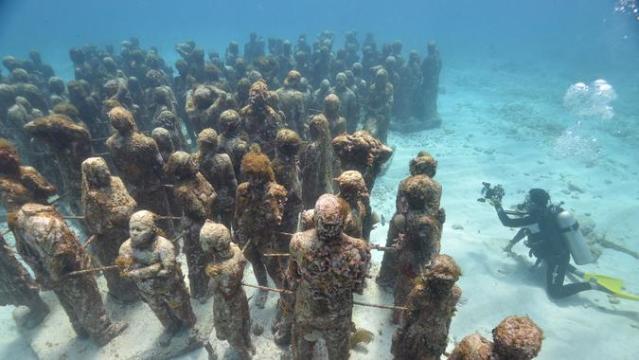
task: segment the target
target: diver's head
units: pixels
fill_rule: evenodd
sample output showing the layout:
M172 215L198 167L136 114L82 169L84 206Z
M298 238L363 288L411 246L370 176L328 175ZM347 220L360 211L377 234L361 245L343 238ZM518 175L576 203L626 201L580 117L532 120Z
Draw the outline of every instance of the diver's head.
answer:
M529 192L526 198L526 206L529 211L533 211L541 209L545 209L548 205L550 201L550 197L548 193L544 190L539 188L532 188Z

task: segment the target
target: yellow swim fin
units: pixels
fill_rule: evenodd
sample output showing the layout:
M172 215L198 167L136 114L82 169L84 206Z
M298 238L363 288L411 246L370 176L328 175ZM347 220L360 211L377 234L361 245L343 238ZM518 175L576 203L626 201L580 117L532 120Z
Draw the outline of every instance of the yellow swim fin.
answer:
M594 280L597 284L611 292L615 296L621 298L630 300L639 301L639 296L625 291L623 282L621 279L615 278L605 275L596 274L590 273L584 273L583 279L586 281Z

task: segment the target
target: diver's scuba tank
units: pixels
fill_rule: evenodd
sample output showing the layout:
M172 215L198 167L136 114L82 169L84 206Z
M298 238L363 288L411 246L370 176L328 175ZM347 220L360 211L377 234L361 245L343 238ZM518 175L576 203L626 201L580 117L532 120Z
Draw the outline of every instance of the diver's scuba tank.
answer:
M557 221L562 237L566 242L574 261L578 265L582 265L592 263L594 262L594 258L589 248L585 239L579 229L579 224L573 215L568 210L562 210L557 215Z

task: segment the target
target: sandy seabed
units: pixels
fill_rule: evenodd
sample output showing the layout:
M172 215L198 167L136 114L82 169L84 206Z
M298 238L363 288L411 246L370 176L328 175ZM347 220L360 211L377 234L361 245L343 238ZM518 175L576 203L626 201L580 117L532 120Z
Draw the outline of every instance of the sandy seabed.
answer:
M419 150L426 149L440 161L437 177L444 190L442 202L447 214L442 240L442 252L453 256L463 269L464 274L459 283L464 293L451 327L449 349L464 336L476 331L489 338L492 328L508 315L529 315L544 330L545 338L539 359L635 359L639 350L639 302L613 301L604 293L585 292L564 300L550 300L544 289L545 275L543 269L531 270L532 262L523 243L515 247L516 257L509 257L501 250L516 231L501 226L493 209L477 201L482 181L503 184L506 190L505 207L520 202L530 187L546 188L555 202L562 201L582 222L595 222L596 231L635 251L639 251L638 234L639 195L638 176L639 132L636 128L639 104L630 100L639 98L639 89L610 81L616 87L620 97L614 104L618 113L612 120L584 119L574 132L596 142L567 144L556 142L567 128L573 128L578 120L561 107L563 92L573 82L595 80L572 77L572 71L547 71L548 67L532 68L494 61L488 61L471 67L448 65L443 74L440 110L444 123L440 129L404 134L392 131L388 141L395 149L393 160L385 174L379 178L372 194L372 208L386 220L372 232L372 243L385 244L388 220L393 215L397 183L408 175L408 162ZM356 307L353 315L357 326L375 333L374 342L351 351L351 359L391 359L390 340L395 329L389 322L390 311ZM597 263L581 267L586 271L624 278L628 291L639 293L638 259L605 248ZM2 307L0 311L0 359L35 359L27 342L21 339L11 317L12 307ZM252 309L253 321L265 327L264 334L254 339L259 352L254 359L278 359L280 351L271 341L270 322L274 313L276 297L272 294L265 310ZM372 303L392 304L392 296L381 291L371 279L365 294L357 299ZM206 359L206 351L198 350L184 357L188 359ZM378 270L383 254L375 252L373 272ZM637 74L624 80L629 84L638 83ZM254 277L248 271L245 281L253 283Z

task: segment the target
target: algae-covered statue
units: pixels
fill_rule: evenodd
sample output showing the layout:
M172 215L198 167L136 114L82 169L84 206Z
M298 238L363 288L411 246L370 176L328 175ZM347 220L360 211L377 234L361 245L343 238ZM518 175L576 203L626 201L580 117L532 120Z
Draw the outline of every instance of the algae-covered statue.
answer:
M328 121L330 126L332 137L334 137L341 134L345 134L347 131L347 125L346 120L341 114L341 103L340 99L337 95L333 94L329 94L324 98L323 109L323 114Z
M238 112L234 110L225 110L220 117L220 133L218 136L218 147L219 151L227 154L231 159L233 165L234 173L239 183L242 178L241 173L241 163L242 159L249 149L249 146L244 133L240 116Z
M430 179L426 176L420 175L409 178L405 184L407 201L409 208L405 215L393 218L394 227L399 230L395 246L397 250L397 276L395 282L395 304L402 306L411 287L414 279L418 276L421 268L432 260L439 253L442 228L438 218L430 215L425 205L433 195L430 191Z
M435 360L440 359L446 348L451 320L456 310L456 306L461 296L461 289L454 284L461 274L461 270L452 258L446 255L438 255L432 260L412 286L405 305L410 309L404 314L402 321L393 338L391 351L397 360L410 360L414 359L429 360Z
M353 293L362 293L370 263L370 253L364 240L353 238L343 233L344 224L348 215L348 205L334 195L324 194L317 200L314 211L314 229L296 233L291 240L288 275L291 286L295 293L294 320L292 346L293 358L297 360L309 357L336 360L349 358L349 342L352 326Z
M49 312L49 307L42 299L39 294L39 288L22 264L18 261L2 235L0 233L0 306L12 305L17 306L26 306L29 311L18 323L18 325L28 329L32 328L38 325L42 322Z
M425 128L432 128L440 126L442 121L438 111L437 105L439 88L439 78L442 66L441 58L436 43L432 41L430 41L427 46L428 53L422 62L422 81L421 88L423 96L423 120Z
M302 76L297 70L291 70L287 75L284 81L283 87L277 90L276 93L279 99L280 106L285 116L285 121L288 127L294 130L299 134L303 134L305 115L305 111L304 94L298 90Z
M242 160L242 172L247 181L239 185L236 194L236 206L234 230L237 243L245 247L245 254L252 266L258 285L267 286L267 273L278 287L282 287L283 279L282 259L278 257L265 257L264 254L287 252L288 242L279 235L279 226L282 222L285 201L287 193L284 187L276 183L272 167L268 157L257 149L252 149ZM261 290L254 304L259 308L263 308L267 299L267 292Z
M188 273L191 296L202 301L206 300L208 280L205 273L205 269L208 259L200 246L199 239L200 230L206 219L212 219L215 212L215 206L217 194L211 185L197 169L195 159L186 152L178 151L171 155L166 166L166 174L173 178L175 182L173 189L173 193L177 202L183 213L182 222L184 234L184 250L189 271Z
M354 91L347 86L348 79L346 74L340 71L335 78L335 85L331 90L339 99L341 104L340 109L340 113L343 117L345 119L347 132L352 133L356 131L357 129L359 117L359 108L357 96Z
M46 204L48 197L54 195L56 191L55 187L48 182L35 168L21 165L20 158L16 148L11 143L4 139L0 139L0 202L7 211L8 224L11 229L16 215L20 208L25 204L31 202L35 203Z
M128 238L128 222L137 205L135 201L129 194L120 178L112 176L104 159L99 157L92 157L85 160L82 164L82 205L84 212L85 222L88 232L96 237L91 246L92 251L103 266L108 266L113 264L118 255L120 246ZM109 271L104 273L109 291L109 295L121 302L132 302L139 299L135 285L132 281L121 277L117 272Z
M533 320L527 317L509 316L502 321L492 332L493 338L493 343L476 333L465 337L458 343L448 359L451 360L530 360L536 358L541 349L543 338L543 333Z
M368 191L362 175L358 171L352 170L347 170L335 179L339 190L338 196L346 202L350 208L350 212L345 223L344 233L353 237L368 240L373 223Z
M42 141L48 145L50 154L54 157L63 180L64 192L67 196L67 200L73 212L77 214L81 212L80 198L81 190L81 177L80 168L82 161L89 157L91 153L90 133L84 126L74 123L67 115L54 114L44 117L38 118L26 124L24 128L27 133Z
M392 106L394 102L394 93L393 86L390 82L388 72L382 68L376 72L373 84L369 87L367 112L364 127L367 130L383 142L386 142L390 122Z
M164 179L163 160L157 145L153 139L138 131L132 114L122 107L115 107L108 114L116 133L107 139L107 146L112 157L113 162L120 176L127 186L128 190L138 203L138 206L164 216L169 215L169 203L162 183Z
M331 136L328 121L323 114L319 114L312 117L308 127L309 141L302 149L300 155L300 168L302 180L302 190L303 204L305 209L309 209L313 207L317 199L324 193L332 193L332 182L334 161L335 157L331 143Z
M294 131L289 129L283 129L278 132L276 139L276 153L272 165L274 172L276 182L284 187L287 192L287 198L282 219L281 230L284 232L292 233L297 231L297 226L299 214L303 211L302 194L302 184L301 182L298 155L302 141L298 134Z
M385 145L379 140L366 131L362 130L351 134L344 134L336 136L332 141L333 148L338 159L339 159L342 171L351 170L356 170L360 172L364 178L367 188L369 192L373 190L375 179L381 172L383 164L389 160L392 154L393 150L389 147Z
M241 360L250 359L255 352L250 335L250 314L247 296L242 286L242 282L246 261L239 246L231 242L231 233L226 226L207 220L200 230L200 243L203 250L212 257L212 261L207 265L206 274L210 277L214 300L213 304L214 322L217 339L226 341L239 353ZM206 347L209 352L214 351L210 345Z
M68 317L74 330L79 337L89 337L99 346L105 345L127 328L127 324L112 322L106 312L94 275L90 273L78 274L71 274L72 272L88 269L90 260L74 234L54 207L35 203L27 203L18 212L14 229L17 251L34 272L38 284L42 289L54 292Z
M257 80L251 87L249 93L249 104L240 110L240 115L244 123L245 129L248 135L250 142L259 145L263 153L272 158L274 154L274 146L277 133L283 126L283 120L280 114L270 106L268 102L271 97L266 83L261 80Z
M410 176L400 181L398 188L396 199L396 210L389 224L389 228L387 236L386 247L394 246L401 234L405 232L405 220L409 207L406 194L407 190L406 185L411 178L418 176L425 176L428 178L421 182L425 187L424 189L429 196L420 199L425 203L419 207L425 209L426 213L438 221L440 229L445 221L445 213L443 208L440 208L440 203L442 191L441 185L433 178L436 174L437 166L437 162L427 151L420 151L415 158L411 159L409 165ZM376 282L382 286L394 288L398 269L396 252L385 252L380 270Z
M165 329L159 340L160 346L168 346L175 335L180 331L190 329L194 326L196 319L190 304L189 295L185 286L182 273L176 259L177 254L171 241L159 235L155 222L155 214L146 210L141 210L131 216L129 223L130 238L125 241L120 248L117 263L120 267L123 276L134 281L143 300L148 305L158 318Z
M199 171L213 187L217 194L217 201L216 212L214 215L214 220L218 220L228 227L231 228L235 206L235 194L237 187L237 180L231 157L226 152L218 152L218 140L219 136L215 130L209 128L201 131L198 135L197 140L198 150L196 155L196 159Z

